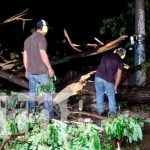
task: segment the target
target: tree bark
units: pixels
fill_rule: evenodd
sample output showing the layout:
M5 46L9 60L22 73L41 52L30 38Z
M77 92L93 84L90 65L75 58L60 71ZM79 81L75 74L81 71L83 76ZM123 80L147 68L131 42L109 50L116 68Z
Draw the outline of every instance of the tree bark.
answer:
M4 71L0 70L0 78L8 81L15 84L27 89L28 89L28 82L25 80L16 76L17 75L10 74Z

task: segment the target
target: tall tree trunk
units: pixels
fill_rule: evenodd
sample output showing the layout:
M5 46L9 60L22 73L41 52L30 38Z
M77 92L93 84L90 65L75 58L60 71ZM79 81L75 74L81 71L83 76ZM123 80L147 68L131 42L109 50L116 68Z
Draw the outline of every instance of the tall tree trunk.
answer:
M135 29L136 37L137 41L136 39L135 50L135 65L139 65L143 63L145 60L145 43L144 45L145 39L145 15L144 4L144 0L135 0L136 4L135 5ZM140 85L140 86L145 84L145 70L143 69L140 70L135 73L135 83L136 85Z

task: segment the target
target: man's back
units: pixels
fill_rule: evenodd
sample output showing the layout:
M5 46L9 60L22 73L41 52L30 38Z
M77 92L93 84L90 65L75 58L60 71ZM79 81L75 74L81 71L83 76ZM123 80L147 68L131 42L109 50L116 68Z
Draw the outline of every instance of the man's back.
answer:
M97 76L109 82L114 83L115 75L118 69L118 68L122 70L123 68L123 63L119 55L115 53L106 53L102 58L96 73L96 77Z
M28 71L33 74L39 74L46 73L47 70L46 67L43 62L41 58L40 51L41 50L46 50L47 46L46 40L44 36L40 33L36 32L34 33L27 38L24 43L24 48L27 52L28 60Z

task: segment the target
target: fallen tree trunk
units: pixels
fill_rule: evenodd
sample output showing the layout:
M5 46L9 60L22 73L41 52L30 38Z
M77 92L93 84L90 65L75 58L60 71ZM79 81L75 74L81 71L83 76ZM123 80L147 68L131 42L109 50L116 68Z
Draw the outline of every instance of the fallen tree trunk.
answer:
M150 102L150 93L149 89L150 87L146 86L141 87L133 86L119 86L118 90L118 94L116 94L117 101L125 101L131 103L143 103ZM95 98L95 91L94 82L87 82L86 86L84 86L82 90L79 94L82 96L84 95L85 97L87 94L87 98L84 98L89 101L89 97L93 97L94 100ZM93 101L92 98L91 101Z
M68 56L61 59L50 62L53 64L51 65L55 65L68 62L69 61L79 58L82 58L96 55L106 51L108 51L114 48L119 45L120 42L124 40L124 39L128 37L129 36L124 35L111 42L107 44L106 45L99 48L98 47L96 51L87 51L78 53L74 55Z
M149 87L145 86L141 87L129 86L131 87L127 86L120 86L119 91L118 89L118 94L116 95L118 100L123 101L129 101L131 104L132 102L143 103L150 102L150 94Z
M110 42L103 46L97 49L97 52L104 52L104 51L112 49L118 46L120 43L121 42L127 38L129 36L125 35L123 35L121 36L115 40L114 40L111 42Z
M16 76L17 75L10 74L4 71L0 70L0 78L8 81L15 84L27 89L28 89L28 82L25 80Z

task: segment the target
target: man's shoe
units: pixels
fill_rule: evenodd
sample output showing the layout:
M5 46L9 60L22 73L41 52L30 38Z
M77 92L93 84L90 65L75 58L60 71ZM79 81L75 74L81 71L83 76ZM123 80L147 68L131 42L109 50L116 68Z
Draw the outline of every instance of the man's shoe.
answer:
M101 113L100 112L100 116L107 117L107 112L105 111Z
M115 113L108 113L108 117L116 117L118 115Z

